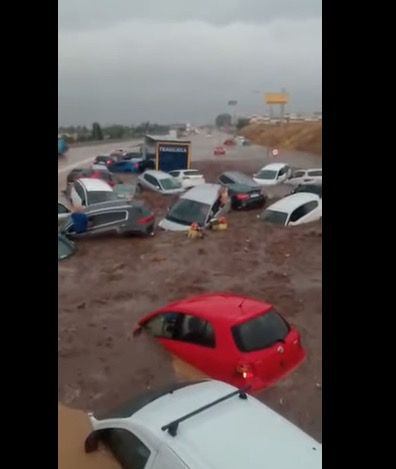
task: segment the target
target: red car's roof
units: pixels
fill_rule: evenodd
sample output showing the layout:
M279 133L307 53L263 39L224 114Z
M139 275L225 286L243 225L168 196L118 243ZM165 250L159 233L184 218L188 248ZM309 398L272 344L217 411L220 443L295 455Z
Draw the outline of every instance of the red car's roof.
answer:
M231 324L237 324L243 322L260 314L268 312L272 308L271 304L262 302L252 298L226 293L214 293L191 297L168 305L160 310L170 310L174 308L175 312L183 312L193 314L203 319L214 322L219 321Z

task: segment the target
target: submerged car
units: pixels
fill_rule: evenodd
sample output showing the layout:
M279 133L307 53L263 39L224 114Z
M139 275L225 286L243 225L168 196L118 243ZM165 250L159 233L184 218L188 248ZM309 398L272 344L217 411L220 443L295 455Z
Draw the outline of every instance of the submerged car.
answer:
M188 231L193 223L195 223L202 228L208 227L212 221L227 213L230 209L230 203L223 205L222 203L221 186L217 184L208 184L206 183L190 189L178 199L168 212L165 218L159 223L159 227L165 230L176 231Z
M61 233L58 233L58 261L63 260L71 256L76 252L76 248L74 243Z
M105 414L90 413L92 431L85 440L85 453L95 453L103 443L123 468L136 469L262 469L266 467L273 469L322 469L322 445L301 430L245 391L220 381L204 380L205 381L175 383L159 389L148 391L142 395L123 403Z
M76 233L72 219L66 221L62 228L62 233L69 237L75 238L86 237L101 234L111 234L126 235L133 234L154 235L155 215L141 202L128 202L121 200L101 203L89 206L82 212L86 214L88 223L86 232L80 233Z
M227 187L231 198L231 205L233 209L240 209L259 208L263 207L266 201L266 196L262 193L261 188L252 178L240 172L234 171L228 171L221 174L218 178L218 182L225 187Z
M185 190L180 182L169 174L162 171L152 170L148 170L141 174L138 178L139 186L159 193L166 194L175 194L183 192Z
M189 188L197 186L206 182L203 174L199 171L195 169L185 169L183 170L174 170L169 172L169 174L180 182L185 189L189 189Z
M296 368L303 360L305 356L298 330L286 321L271 304L238 295L222 293L196 296L170 304L151 313L139 321L134 331L135 335L143 331L157 339L167 350L213 378L222 380L238 387L249 385L252 390L260 390L273 384Z
M252 176L255 182L263 186L271 186L279 184L285 182L290 176L292 171L289 165L282 163L272 163L265 166L257 173Z
M97 170L104 169L108 169L111 165L117 161L117 159L115 156L107 155L100 155L96 157L95 158L91 166L92 169Z
M219 146L214 149L214 155L217 156L221 155L225 155L226 153L225 149L221 146Z
M99 179L84 178L80 178L73 183L68 185L66 189L65 194L70 200L74 207L86 207L90 205L108 201L117 200L117 196L114 192L111 186L104 181Z
M322 200L317 194L301 192L290 195L276 202L263 211L259 218L264 222L282 226L292 226L319 220L322 218Z

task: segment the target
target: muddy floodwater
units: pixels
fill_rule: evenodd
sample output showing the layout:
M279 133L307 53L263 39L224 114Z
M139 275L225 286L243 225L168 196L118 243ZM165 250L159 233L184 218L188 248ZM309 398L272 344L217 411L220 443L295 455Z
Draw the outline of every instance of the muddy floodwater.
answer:
M305 362L294 372L274 386L258 394L258 398L320 441L322 436L321 397L322 354L322 225L318 223L285 229L268 226L257 219L258 210L244 212L232 212L229 216L229 230L222 232L208 232L202 240L190 240L182 233L159 232L152 238L128 237L103 237L77 241L78 251L75 256L59 264L59 400L67 405L86 410L105 410L144 390L193 375L152 340L143 335L133 339L132 330L137 320L152 310L172 301L191 295L216 291L224 291L253 296L274 304L287 320L299 328L307 354ZM202 170L209 181L213 181L223 169L238 169L250 174L257 170L258 161L252 160L236 160L225 162L198 162L193 166ZM142 197L155 212L158 222L172 202L172 198L144 191Z

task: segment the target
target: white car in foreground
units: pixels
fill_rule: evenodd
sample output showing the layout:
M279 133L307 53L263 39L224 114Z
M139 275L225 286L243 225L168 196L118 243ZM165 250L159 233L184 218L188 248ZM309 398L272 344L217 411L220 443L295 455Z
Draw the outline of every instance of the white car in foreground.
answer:
M287 180L287 184L295 186L302 184L322 184L322 168L312 168L310 169L298 169L294 171L291 177Z
M66 190L66 194L71 201L73 207L86 207L90 205L104 202L117 200L117 196L109 184L100 179L92 178L80 178L67 186Z
M184 191L182 184L171 175L162 171L152 170L147 170L138 177L138 182L141 187L157 192L164 194L176 194Z
M292 226L319 220L322 218L322 200L317 194L299 192L295 194L290 195L274 203L263 211L259 218L265 222L283 226Z
M204 176L200 171L193 169L185 169L181 170L174 170L169 172L169 174L179 181L182 185L186 189L197 186L206 182Z
M85 452L90 453L98 449L100 443L104 443L110 450L123 468L158 469L259 469L267 468L276 469L322 469L322 445L258 400L233 386L219 381L206 380L199 382L178 383L161 391L153 391L105 415L101 418L91 415L93 430L85 442Z
M252 176L255 182L263 186L273 186L285 182L291 175L292 170L291 170L290 166L284 163L272 163L267 165L260 169L261 170Z

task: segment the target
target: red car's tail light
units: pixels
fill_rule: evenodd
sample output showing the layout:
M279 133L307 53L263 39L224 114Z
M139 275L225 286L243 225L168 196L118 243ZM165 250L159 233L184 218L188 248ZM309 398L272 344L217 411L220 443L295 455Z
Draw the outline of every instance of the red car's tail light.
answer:
M236 368L236 372L241 375L244 379L248 379L253 377L254 375L252 365L245 363L247 364L238 364Z
M110 158L108 161L107 159L107 164L110 165L112 164L112 160Z
M249 195L247 194L237 194L236 196L237 200L240 200L241 201L249 199Z
M137 222L137 223L142 225L147 224L154 222L154 215L150 215L139 219Z

